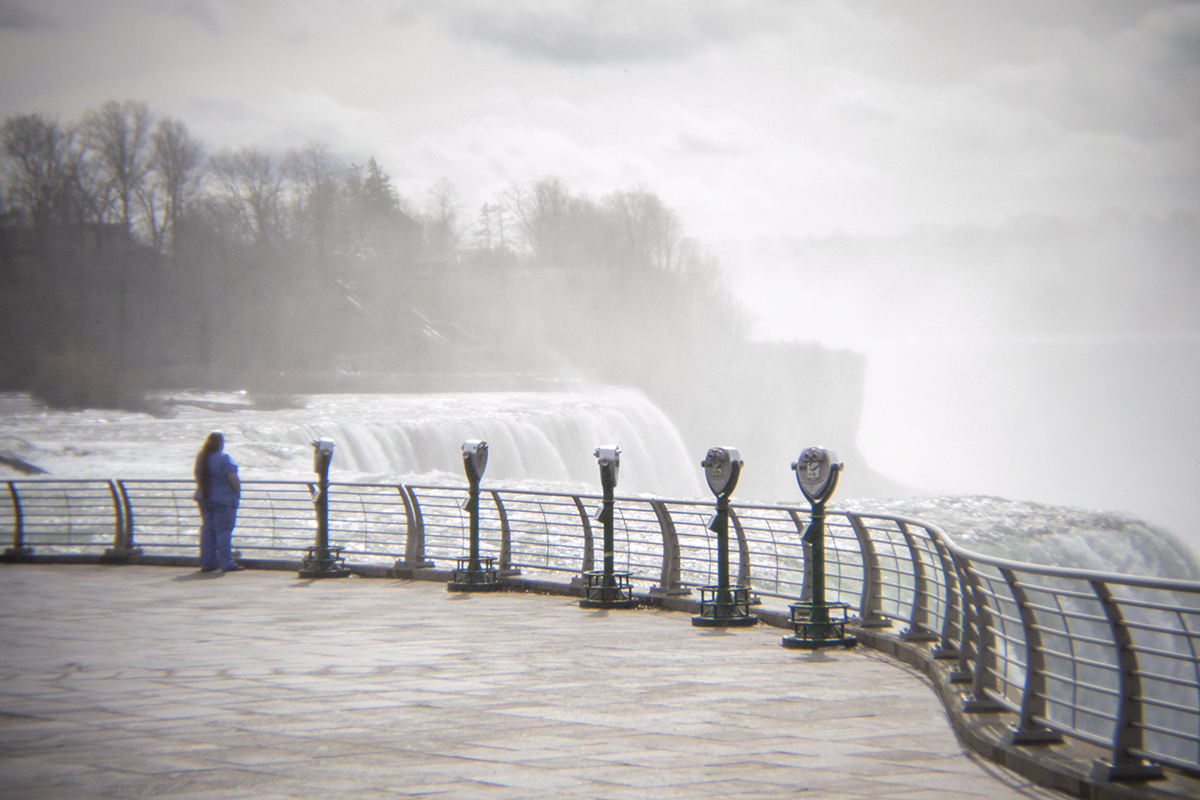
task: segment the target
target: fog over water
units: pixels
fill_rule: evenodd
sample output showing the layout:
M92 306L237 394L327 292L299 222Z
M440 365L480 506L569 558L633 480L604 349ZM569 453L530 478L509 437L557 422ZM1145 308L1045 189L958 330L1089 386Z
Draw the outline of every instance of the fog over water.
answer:
M919 492L977 494L1126 511L1176 532L1200 551L1200 60L1200 4L1172 0L960 3L538 2L310 2L0 0L0 118L37 112L68 121L110 99L138 98L159 113L182 119L213 151L254 145L276 155L314 140L348 163L376 157L414 207L437 185L452 185L464 221L506 189L553 175L592 197L645 186L676 212L684 230L716 252L732 293L746 306L757 339L810 341L867 355L858 449L874 470ZM856 443L796 441L839 449Z
M729 256L743 266L736 283L747 304L759 311L759 335L816 339L864 352L868 359L864 412L858 443L870 465L921 491L978 494L1128 512L1174 531L1197 548L1200 544L1200 339L1200 221L1188 214L1161 221L1113 215L1082 221L1031 217L994 230L967 226L931 228L899 236L763 242ZM779 300L803 296L799 304Z

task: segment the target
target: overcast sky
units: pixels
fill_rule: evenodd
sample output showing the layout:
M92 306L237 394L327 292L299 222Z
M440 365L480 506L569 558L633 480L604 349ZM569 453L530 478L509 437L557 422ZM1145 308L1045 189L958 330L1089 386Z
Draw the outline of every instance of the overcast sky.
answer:
M504 188L552 175L594 196L643 184L679 213L687 232L721 252L735 292L752 307L762 338L811 339L868 353L866 399L858 445L876 469L916 487L1127 509L1189 535L1200 553L1200 421L1193 406L1200 387L1200 3L1165 0L814 0L806 2L663 0L0 0L0 117L42 111L69 122L109 99L144 99L155 113L181 118L212 150L254 145L276 152L317 140L350 161L374 155L414 205L443 176L457 185L466 220ZM1110 467L1114 453L1136 454L1134 470Z
M1200 3L1116 0L798 2L435 0L0 0L0 116L41 111L68 121L109 99L143 99L158 113L178 117L214 149L255 144L279 151L316 139L352 160L375 154L405 195L417 202L442 175L456 183L468 214L508 185L552 174L593 195L644 183L680 213L688 231L705 240L904 231L914 225L967 222L991 225L1025 214L1092 215L1114 209L1138 214L1197 208L1200 149Z

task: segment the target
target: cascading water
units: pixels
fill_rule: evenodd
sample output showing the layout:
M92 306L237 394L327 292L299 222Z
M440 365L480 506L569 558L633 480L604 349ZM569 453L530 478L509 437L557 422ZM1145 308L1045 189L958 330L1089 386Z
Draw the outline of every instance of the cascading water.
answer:
M865 513L887 513L911 517L939 525L963 547L981 553L1025 562L1123 574L1200 581L1200 566L1188 547L1170 532L1121 513L978 496L949 496L890 500L869 500L849 501L841 507Z
M477 438L489 441L491 456L486 480L491 485L598 492L598 469L592 453L597 445L615 443L623 449L621 491L690 498L702 492L697 472L676 428L661 410L635 389L608 387L590 392L503 392L499 393L315 395L299 398L289 407L265 410L241 394L181 393L160 398L172 413L167 418L119 411L60 412L43 410L21 394L0 395L0 452L48 471L53 477L189 477L193 454L208 431L219 430L226 434L227 447L247 478L311 478L311 440L331 437L337 444L330 478L345 481L462 482L461 442Z
M343 469L369 476L422 475L430 472L462 476L460 445L464 440L480 438L489 442L488 482L587 486L593 492L599 477L593 451L597 445L613 442L623 447L622 488L629 492L649 492L692 497L700 489L679 433L661 411L635 390L610 388L594 394L562 393L492 393L470 394L313 396L304 410L280 411L240 427L249 446L306 446L316 436L332 438L339 443Z
M526 392L396 395L313 395L268 409L241 394L177 393L159 398L170 416L96 410L65 412L44 410L23 394L0 394L0 477L28 477L19 470L23 461L58 478L189 478L194 454L208 431L221 429L245 479L312 479L312 438L330 438L338 442L330 477L335 481L464 484L459 446L466 439L487 439L491 456L484 484L499 488L599 493L599 474L593 451L597 445L615 443L623 449L619 493L711 499L700 480L699 453L688 453L677 430L664 413L637 390L607 387L587 392ZM834 506L858 511L901 514L937 523L966 548L1024 561L1123 573L1198 580L1200 571L1187 547L1166 531L1122 514L982 497L952 497L856 501L834 497Z

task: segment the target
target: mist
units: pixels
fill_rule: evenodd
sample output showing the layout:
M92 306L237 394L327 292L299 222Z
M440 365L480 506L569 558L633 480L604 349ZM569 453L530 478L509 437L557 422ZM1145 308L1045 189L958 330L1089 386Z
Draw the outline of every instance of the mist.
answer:
M1088 219L1028 217L997 228L966 226L929 228L897 236L762 241L744 248L727 247L728 258L739 265L734 282L739 297L758 312L756 336L818 340L864 353L867 359L863 417L857 443L870 465L919 492L986 495L1129 512L1200 544L1200 418L1195 409L1200 382L1200 219L1183 212L1163 219L1112 214Z
M730 443L747 457L743 498L795 499L787 464L802 447L819 442L846 458L846 494L974 493L1128 511L1199 542L1200 435L1192 405L1200 385L1200 54L1200 6L1193 2L819 3L356 2L186 3L0 0L0 117L52 128L64 194L14 193L15 154L5 156L2 388L40 390L65 405L138 403L143 388L197 386L281 394L316 391L463 391L557 387L562 380L637 386L679 426L689 450ZM141 194L98 154L120 115L135 123L140 112L164 150ZM48 214L73 233L41 237ZM54 213L29 198L55 197Z

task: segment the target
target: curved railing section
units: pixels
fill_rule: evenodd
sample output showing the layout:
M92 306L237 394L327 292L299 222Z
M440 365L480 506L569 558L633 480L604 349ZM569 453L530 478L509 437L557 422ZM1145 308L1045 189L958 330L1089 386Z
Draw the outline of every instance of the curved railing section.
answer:
M964 712L1008 711L1018 716L1011 744L1036 745L1071 738L1107 749L1109 756L1094 776L1101 780L1138 780L1156 777L1162 765L1200 771L1200 584L1032 565L982 555L960 548L936 525L898 516L828 511L826 520L826 596L856 609L859 629L894 628L898 638L928 647L930 658L956 660L950 678L964 687ZM88 554L116 558L136 556L195 556L199 521L190 480L53 480L8 480L0 494L0 534L11 537L8 560L40 554ZM348 566L386 565L405 570L428 568L464 555L467 537L466 487L330 483L328 542L341 547ZM485 489L480 502L481 551L496 555L502 576L524 574L567 586L597 563L594 518L602 503L599 495ZM634 586L652 596L687 595L692 588L716 584L716 547L708 528L712 503L619 496L614 519L618 570L630 573ZM808 510L788 505L732 505L730 577L766 604L807 600L810 592L810 554L801 536L809 521ZM313 541L315 483L246 480L234 539L243 558L297 562Z

